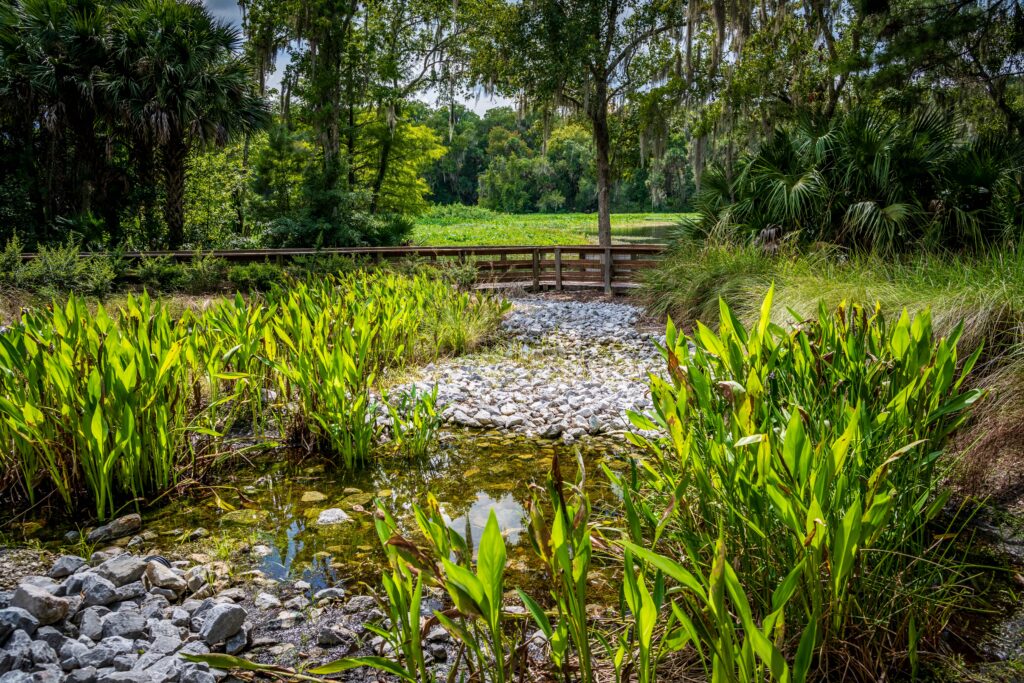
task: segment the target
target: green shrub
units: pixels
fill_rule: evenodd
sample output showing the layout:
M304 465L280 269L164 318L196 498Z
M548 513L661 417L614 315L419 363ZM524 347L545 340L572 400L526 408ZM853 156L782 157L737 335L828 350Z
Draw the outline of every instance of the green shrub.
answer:
M368 246L394 246L408 243L415 225L414 219L409 216L398 214L389 214L376 217L370 222L370 231L363 237Z
M187 291L194 293L208 293L222 290L227 282L228 264L226 260L215 256L211 253L197 252L191 261L187 264L185 274L185 287Z
M452 261L444 262L438 268L443 278L456 286L460 289L466 291L472 290L478 281L478 271L475 262L471 260L465 261Z
M318 254L309 256L300 256L293 259L287 266L287 272L298 279L305 279L313 277L320 277L330 275L344 275L367 267L371 264L368 258L359 256L346 256L334 254Z
M226 278L237 291L253 291L266 292L283 281L285 272L282 267L272 263L253 263L229 267Z
M17 274L21 268L23 262L22 258L23 248L20 240L15 234L6 244L2 252L0 252L0 284L10 285L14 285Z
M160 292L173 292L185 289L188 279L188 266L175 260L168 256L144 257L138 263L135 270L136 278L140 284L149 289Z
M41 246L33 259L23 262L20 240L14 238L7 243L0 259L3 266L0 281L13 287L50 295L69 292L81 294L100 295L107 293L118 276L121 264L117 255L107 254L81 255L79 243L71 241L62 246Z
M823 122L807 119L764 140L755 151L742 157L728 173L719 167L708 170L695 205L701 216L686 227L690 233L728 239L774 239L793 233L804 243L823 241L858 249L905 252L926 246L957 250L978 250L986 246L1020 238L1022 194L1020 171L1024 162L1024 147L1019 138L976 136L964 122L933 111L921 111L902 120L877 108L861 107Z

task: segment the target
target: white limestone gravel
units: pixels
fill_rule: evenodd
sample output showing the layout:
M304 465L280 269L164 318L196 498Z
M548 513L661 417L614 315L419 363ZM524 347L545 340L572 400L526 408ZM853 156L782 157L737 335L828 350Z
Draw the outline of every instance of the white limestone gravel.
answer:
M609 433L628 429L627 410L644 411L651 409L647 374L660 371L661 360L654 342L664 338L642 329L643 309L630 304L593 300L578 301L535 297L512 300L513 308L502 324L511 341L498 350L447 360L421 368L413 378L418 389L427 390L437 383L439 411L448 424L473 428L494 428L571 442L587 434Z

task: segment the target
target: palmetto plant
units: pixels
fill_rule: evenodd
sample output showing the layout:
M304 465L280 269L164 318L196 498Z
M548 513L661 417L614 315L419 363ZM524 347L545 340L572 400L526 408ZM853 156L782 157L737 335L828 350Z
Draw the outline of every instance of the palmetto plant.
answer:
M721 169L710 170L696 205L701 215L684 225L684 230L710 236L757 235L771 229L798 233L802 240L833 242L853 247L887 251L904 249L919 242L955 249L974 248L1000 240L1020 222L1021 169L1024 164L1024 148L1017 139L995 140L964 135L961 122L933 111L923 111L906 120L898 120L880 111L860 107L826 123L807 118L788 129L780 129L740 162L732 178Z
M147 145L158 149L165 182L165 218L170 248L180 248L184 239L184 192L187 156L193 146L222 145L235 136L261 129L270 123L269 109L251 83L251 68L240 55L238 30L212 19L201 3L175 0L138 0L115 6L110 41L112 63L103 77L103 89L122 121Z

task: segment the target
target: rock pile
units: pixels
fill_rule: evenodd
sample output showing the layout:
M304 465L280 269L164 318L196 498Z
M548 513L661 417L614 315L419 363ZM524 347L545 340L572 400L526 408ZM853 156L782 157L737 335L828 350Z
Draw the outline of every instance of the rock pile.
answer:
M614 432L630 427L625 412L650 410L648 374L659 370L662 364L655 342L661 337L638 329L643 310L633 305L592 301L582 302L535 298L514 300L514 308L502 325L514 340L499 359L492 354L464 357L426 366L414 380L419 390L427 390L436 383L442 418L450 424L474 428L496 428L571 442L584 435Z
M14 590L0 595L0 683L67 681L81 683L97 681L212 683L224 674L203 663L188 662L181 655L219 651L238 653L248 645L251 630L245 609L226 591L217 591L226 581L226 566L208 565L188 566L187 562L169 563L161 557L141 557L118 550L98 551L89 559L68 555L57 558L47 576L25 576Z

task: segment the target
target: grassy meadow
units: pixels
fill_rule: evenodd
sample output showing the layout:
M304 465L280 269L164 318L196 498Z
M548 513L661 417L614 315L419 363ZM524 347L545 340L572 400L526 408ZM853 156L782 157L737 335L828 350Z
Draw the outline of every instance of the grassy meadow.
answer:
M509 246L527 245L538 246L597 243L597 215L584 213L532 214L504 214L477 207L454 206L437 206L418 219L413 230L412 244L426 246L476 246L480 245ZM664 241L664 231L673 227L686 214L672 213L618 213L612 215L613 241L617 243Z

